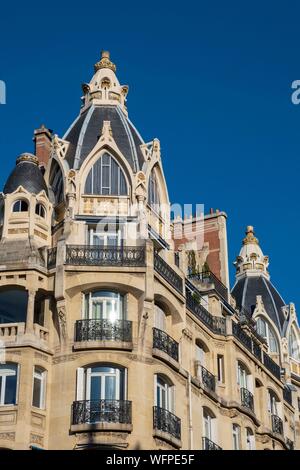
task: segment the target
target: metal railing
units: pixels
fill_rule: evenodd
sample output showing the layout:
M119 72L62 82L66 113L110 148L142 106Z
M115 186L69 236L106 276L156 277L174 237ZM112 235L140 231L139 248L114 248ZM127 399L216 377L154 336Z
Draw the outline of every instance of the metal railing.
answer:
M205 450L222 450L222 448L212 441L206 437L203 437L202 440L202 449Z
M167 262L160 257L156 251L154 254L154 267L155 271L159 273L171 286L175 288L178 292L183 293L183 281L181 277L169 266Z
M283 435L283 423L282 419L278 416L273 414L271 417L272 423L272 432L278 434Z
M72 424L75 425L90 423L90 424L103 422L110 423L131 424L132 418L132 405L131 401L123 400L113 400L106 399L102 400L82 400L73 402L72 409Z
M214 375L205 368L202 365L201 368L201 381L204 386L210 390L214 392L215 392L216 384L216 380Z
M132 342L132 321L122 320L111 321L107 319L84 319L76 321L75 328L75 342L92 341L111 341Z
M180 360L179 359L179 344L171 337L165 332L161 330L154 327L153 330L153 348L157 349L164 352L169 356L176 361Z
M225 318L221 317L217 317L212 315L201 305L199 300L193 296L193 294L187 288L186 293L186 305L189 310L203 323L213 332L222 335L226 335L226 325Z
M250 336L249 337L237 322L236 324L233 320L232 323L232 330L233 334L248 350L252 352L252 344Z
M137 247L131 247L127 246L123 247L102 247L94 245L66 245L66 265L111 266L141 267L145 265L145 246Z
M225 300L227 301L228 299L228 290L226 286L215 276L215 274L210 271L206 271L204 272L196 273L192 273L188 275L189 280L194 280L208 285L212 284L214 285L213 289Z
M160 407L154 406L153 409L153 427L158 430L169 434L179 440L181 439L181 419L169 411Z
M241 398L241 405L249 409L253 412L254 412L254 401L253 394L247 389L242 387L240 390Z
M47 267L48 269L52 269L52 268L56 267L57 252L57 248L56 247L54 248L48 249L47 256Z

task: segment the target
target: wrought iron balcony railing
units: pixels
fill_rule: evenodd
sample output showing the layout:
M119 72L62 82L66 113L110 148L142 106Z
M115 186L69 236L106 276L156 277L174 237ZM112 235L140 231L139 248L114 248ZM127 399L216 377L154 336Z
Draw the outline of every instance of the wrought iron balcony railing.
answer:
M283 397L285 401L291 405L292 405L292 392L290 388L286 386L285 386L283 390Z
M175 288L178 292L183 293L183 281L181 277L169 266L167 262L160 257L156 251L154 254L154 268L171 286Z
M286 446L288 450L294 450L294 442L291 440L287 438L286 441Z
M169 434L179 440L181 439L181 419L169 411L160 407L154 406L153 409L153 427L158 430Z
M240 390L241 398L241 405L249 409L253 412L254 412L254 400L253 395L249 390L245 388L241 388Z
M198 378L201 382L203 386L212 391L215 392L216 386L216 380L215 376L204 367L201 365L200 361L196 361L195 363L196 369L196 374Z
M179 358L179 344L171 337L168 334L161 330L156 328L153 328L153 348L160 350L160 351L164 352L173 359L178 362Z
M205 450L222 450L222 448L206 437L203 437L202 440L202 449Z
M127 246L123 247L102 247L94 245L67 245L66 250L66 265L111 266L140 267L145 266L145 246L135 247L131 247Z
M226 327L225 318L221 317L217 317L212 315L206 310L204 306L201 305L199 300L193 296L190 290L186 289L186 304L188 309L203 323L213 332L222 335L226 335Z
M250 336L249 337L237 322L236 324L233 320L232 323L232 330L233 334L248 350L252 352L252 344Z
M195 273L191 273L188 275L188 279L200 282L203 284L207 284L208 286L213 285L213 289L225 300L227 301L228 299L228 290L226 286L210 271L204 271L206 272Z
M283 423L282 419L278 416L273 414L271 417L272 423L272 429L273 433L274 433L278 434L283 435Z
M100 423L110 423L131 424L132 418L132 405L131 401L123 400L111 400L82 400L73 402L72 411L72 424L74 425Z
M75 330L75 342L92 341L111 341L132 342L132 322L125 320L120 320L112 321L105 319L85 319L76 321Z

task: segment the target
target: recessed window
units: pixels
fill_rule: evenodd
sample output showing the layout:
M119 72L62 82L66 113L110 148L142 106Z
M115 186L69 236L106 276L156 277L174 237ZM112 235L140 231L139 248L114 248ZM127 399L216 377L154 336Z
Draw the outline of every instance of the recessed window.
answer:
M87 177L85 185L85 194L106 195L118 196L119 195L127 195L127 185L124 173L120 166L114 158L106 153L98 159L91 169Z
M45 408L45 400L46 378L46 371L43 369L39 367L34 367L33 382L33 393L32 404L34 407L41 408L41 409Z
M163 376L158 374L156 377L156 388L155 405L160 408L161 408L170 412L174 412L174 387L172 383L168 379Z
M161 307L156 304L155 305L155 328L156 328L162 331L166 331L166 316L165 312Z
M16 404L17 388L17 374L18 368L17 364L2 364L0 367L0 406L7 405L12 405Z
M28 203L24 200L17 200L13 205L12 211L15 212L27 212L28 210Z
M295 332L294 328L292 326L289 336L289 340L288 345L289 343L289 356L298 361L300 361L300 353L298 339Z
M218 382L220 383L224 383L225 381L225 377L224 360L224 356L222 355L217 355L217 372Z
M237 424L233 424L232 427L233 446L233 449L236 450L240 450L241 448L241 429L239 425Z
M108 401L107 406L110 407L110 400L124 400L125 394L125 369L111 364L103 364L99 363L91 367L81 368L78 369L78 381L77 400L90 400L94 402L104 400ZM93 421L97 421L95 414Z
M47 217L46 216L46 212L45 207L41 204L39 203L37 204L36 205L35 211L36 215L37 215L43 218Z
M154 168L151 172L149 182L149 186L148 190L149 192L148 197L148 201L151 207L157 212L159 212L160 203L160 199L158 183L155 171L154 172Z
M278 353L279 349L278 344L275 333L273 329L269 323L262 318L258 318L256 325L257 332L263 337L266 338L267 344L268 344L269 352L271 352Z
M102 320L108 320L112 322L124 319L124 297L120 294L116 292L110 291L96 291L85 294L85 306L84 317L85 319Z
M251 428L246 428L246 449L249 450L255 450L255 441L254 434Z

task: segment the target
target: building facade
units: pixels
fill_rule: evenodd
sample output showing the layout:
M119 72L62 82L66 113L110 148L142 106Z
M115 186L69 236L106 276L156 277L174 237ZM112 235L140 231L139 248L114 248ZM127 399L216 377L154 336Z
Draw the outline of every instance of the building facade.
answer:
M24 153L20 156L1 193L0 210L0 448L5 449L162 449L238 449L288 450L299 447L300 359L299 327L294 305L286 305L270 281L268 258L264 256L252 227L248 227L236 264L236 281L231 293L229 283L226 224L227 215L217 210L203 217L170 219L170 206L158 138L146 144L128 117L126 102L128 87L120 85L108 53L104 51L91 81L83 86L81 112L61 139L43 126L34 132L35 154Z

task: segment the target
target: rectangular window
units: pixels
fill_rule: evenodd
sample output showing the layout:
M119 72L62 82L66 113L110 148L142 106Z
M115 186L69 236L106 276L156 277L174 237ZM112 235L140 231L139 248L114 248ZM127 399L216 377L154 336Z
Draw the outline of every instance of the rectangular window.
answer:
M32 406L42 409L45 407L45 401L46 373L45 371L38 367L34 367L33 382L33 389Z
M16 404L17 394L17 373L18 367L14 364L4 364L0 366L0 405L12 405Z
M222 355L217 355L217 370L218 382L220 383L224 383L225 381L225 377L224 372L225 374L224 365L224 356Z
M236 424L233 424L233 449L236 450L240 450L240 444L241 440L240 435L240 426Z

